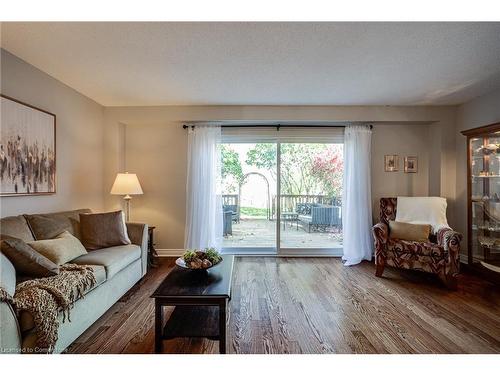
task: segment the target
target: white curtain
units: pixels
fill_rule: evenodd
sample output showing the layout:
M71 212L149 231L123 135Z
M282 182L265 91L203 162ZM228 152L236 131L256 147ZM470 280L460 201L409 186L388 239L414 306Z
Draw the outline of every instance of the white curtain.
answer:
M221 127L213 124L204 125L196 124L194 128L190 127L188 131L188 159L186 220L185 249L199 249L209 247L219 248L222 242L222 203L220 186L221 174L220 153Z
M351 125L345 127L344 144L344 167L342 209L343 241L343 255L344 265L348 266L357 264L364 260L371 260L373 252L373 242L371 233L372 219L371 184L371 130L369 126L361 125Z

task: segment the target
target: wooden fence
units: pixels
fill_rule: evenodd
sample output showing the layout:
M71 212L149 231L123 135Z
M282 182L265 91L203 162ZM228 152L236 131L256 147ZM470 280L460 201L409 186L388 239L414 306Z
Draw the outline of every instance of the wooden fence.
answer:
M328 205L341 206L341 197L331 197L323 195L282 195L280 203L281 205L281 212L295 212L296 207L298 203L315 203ZM238 206L239 211L239 202L240 202L238 194L228 194L222 196L223 205L234 205ZM276 196L272 196L271 209L270 219L275 219L276 215L277 208L276 203Z
M226 195L222 195L222 204L225 205L234 205L238 206L239 204L239 198L238 194L228 194Z

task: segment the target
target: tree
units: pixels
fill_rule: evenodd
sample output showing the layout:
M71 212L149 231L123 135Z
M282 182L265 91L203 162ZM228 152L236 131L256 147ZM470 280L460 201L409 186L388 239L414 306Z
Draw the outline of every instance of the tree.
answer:
M342 145L295 143L282 143L281 148L281 194L298 195L306 194L317 195L327 195L331 197L341 196L343 166ZM260 143L247 152L246 163L262 169L267 169L276 181L276 145L269 143Z
M285 143L281 145L281 190L282 194L298 195L303 194L316 194L319 187L317 178L311 174L311 169L315 158L319 151L325 148L327 145L317 144ZM269 170L274 179L276 180L276 145L268 143L256 144L254 148L248 151L246 163L261 168Z
M343 165L343 150L341 145L331 145L325 150L314 158L312 170L312 175L318 179L321 183L324 194L330 197L340 197L342 193Z
M244 176L241 164L238 153L233 150L229 145L222 144L220 148L221 152L222 164L222 169L221 174L226 184L226 191L236 193L244 181Z

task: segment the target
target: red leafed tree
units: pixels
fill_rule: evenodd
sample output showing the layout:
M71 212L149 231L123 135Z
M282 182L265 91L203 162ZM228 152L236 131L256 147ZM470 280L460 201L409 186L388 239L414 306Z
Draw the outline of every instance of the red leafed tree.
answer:
M332 197L340 197L342 193L343 165L343 149L342 145L336 145L330 145L326 148L314 158L312 168L312 175L317 178L322 186L322 189L325 194Z

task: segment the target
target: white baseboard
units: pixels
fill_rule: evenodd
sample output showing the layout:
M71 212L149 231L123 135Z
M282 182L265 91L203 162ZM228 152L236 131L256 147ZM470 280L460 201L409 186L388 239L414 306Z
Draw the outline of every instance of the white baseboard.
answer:
M310 249L306 251L301 251L301 249L284 249L280 254L276 254L274 249L272 252L268 249L222 249L221 254L230 254L244 256L251 256L296 257L341 257L343 253L342 249ZM186 249L155 249L160 257L178 257L182 256Z
M160 257L177 257L182 256L185 251L185 249L156 249L156 251Z

